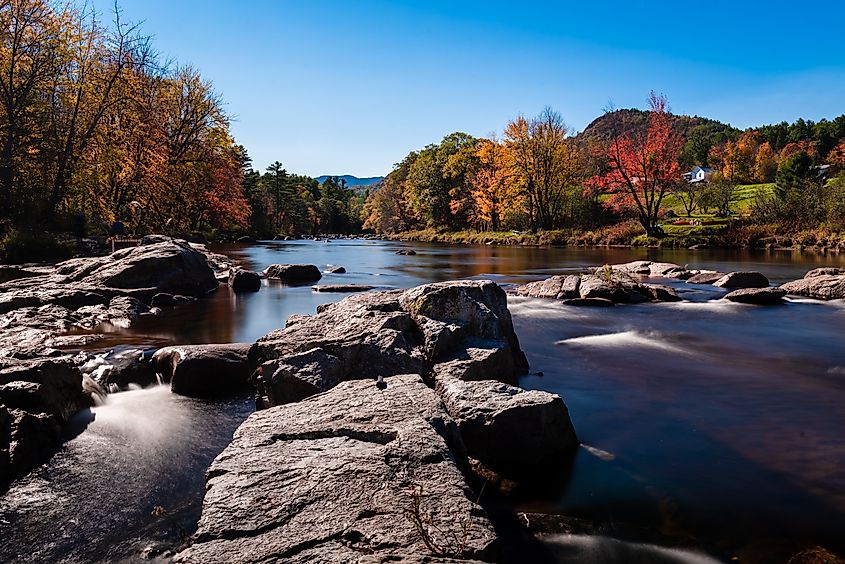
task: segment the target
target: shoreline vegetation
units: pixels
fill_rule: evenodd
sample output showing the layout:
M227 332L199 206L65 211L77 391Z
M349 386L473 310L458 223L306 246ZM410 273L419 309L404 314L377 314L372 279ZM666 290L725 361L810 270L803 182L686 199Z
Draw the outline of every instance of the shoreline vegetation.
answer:
M531 233L512 231L508 232L472 231L440 231L433 229L425 229L395 233L379 234L379 238L396 241L501 246L528 246L661 248L680 249L781 250L836 253L845 251L845 233L832 232L822 229L801 231L793 233L779 233L775 230L760 226L738 222L733 224L727 222L718 226L671 235L661 238L648 237L638 225L630 223L619 224L590 231L582 230L554 230Z

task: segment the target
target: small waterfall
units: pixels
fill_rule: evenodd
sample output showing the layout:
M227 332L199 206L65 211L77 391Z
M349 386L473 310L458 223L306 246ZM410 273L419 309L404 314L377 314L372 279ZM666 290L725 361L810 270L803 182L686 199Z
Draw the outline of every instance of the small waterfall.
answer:
M158 385L163 385L164 383L162 375L160 372L156 372L156 377Z
M84 392L90 395L96 405L103 405L107 400L107 394L116 391L111 389L112 384L108 384L108 391L97 381L87 374L83 374L82 383L82 388Z

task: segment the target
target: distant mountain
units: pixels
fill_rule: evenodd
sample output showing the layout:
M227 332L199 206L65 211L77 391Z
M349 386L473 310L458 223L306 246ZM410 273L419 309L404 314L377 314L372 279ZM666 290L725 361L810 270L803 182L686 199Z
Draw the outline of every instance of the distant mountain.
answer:
M369 186L377 183L385 178L380 176L376 177L369 177L361 178L351 175L323 175L316 178L317 181L322 184L324 182L330 177L334 176L341 180L345 180L349 188Z

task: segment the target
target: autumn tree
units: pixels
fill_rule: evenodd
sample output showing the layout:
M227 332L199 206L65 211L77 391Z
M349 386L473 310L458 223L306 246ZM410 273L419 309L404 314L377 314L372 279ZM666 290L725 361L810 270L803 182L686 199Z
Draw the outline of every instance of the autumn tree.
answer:
M650 236L659 236L661 232L656 224L665 195L681 181L678 159L683 145L683 138L673 129L666 97L652 92L649 98L649 111L647 127L617 132L607 141L604 149L607 171L593 178L593 184L610 196L606 204L619 209L632 211Z
M569 138L570 130L559 114L547 106L537 117L529 119L520 116L507 124L505 131L505 145L510 154L513 181L520 186L527 205L530 228L535 233L538 228L552 229L564 214L567 194L581 193L580 189L575 189L584 178L582 155L577 145Z
M511 170L507 148L494 137L481 141L476 149L478 164L469 179L471 203L467 206L471 211L469 215L469 222L479 228L488 228L496 232L501 228L503 220L508 214L513 215L518 212L523 204L523 197L511 178Z

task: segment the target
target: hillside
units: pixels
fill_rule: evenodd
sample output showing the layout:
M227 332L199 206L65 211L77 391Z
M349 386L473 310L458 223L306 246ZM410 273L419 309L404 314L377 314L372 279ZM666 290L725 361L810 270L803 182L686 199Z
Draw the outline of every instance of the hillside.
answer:
M587 140L612 136L633 129L643 128L647 125L648 111L633 109L621 109L604 114L592 121L578 136ZM697 116L673 115L675 126L686 139L694 129L703 130L710 134L714 133L739 134L740 130L716 120Z

